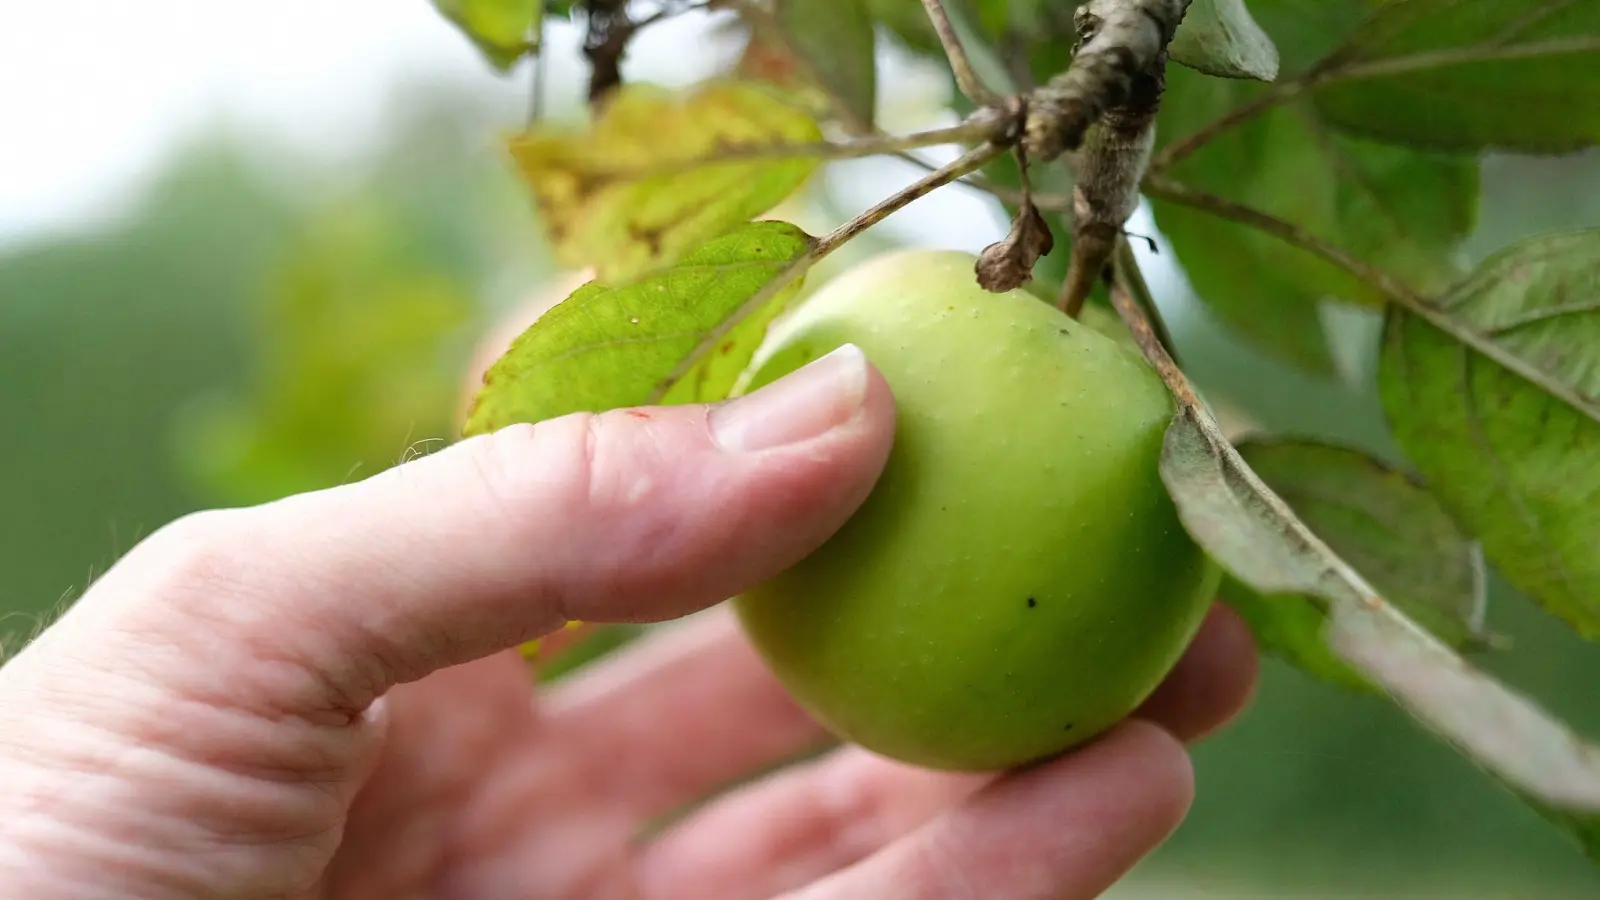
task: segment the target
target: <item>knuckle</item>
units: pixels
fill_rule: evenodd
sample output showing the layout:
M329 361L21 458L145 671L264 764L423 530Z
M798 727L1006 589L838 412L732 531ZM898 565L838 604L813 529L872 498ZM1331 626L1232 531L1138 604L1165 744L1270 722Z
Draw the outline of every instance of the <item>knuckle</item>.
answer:
M144 585L162 595L181 594L203 591L236 581L240 563L235 541L231 537L235 531L237 512L230 510L206 510L185 515L161 527L130 553L126 561Z
M515 527L548 527L550 515L599 520L630 514L654 502L668 486L664 477L675 441L683 442L675 420L643 410L624 409L595 413L582 412L531 424L516 424L465 442L478 485L498 513Z
M474 439L463 446L467 457L468 468L474 477L481 495L496 512L504 517L522 506L512 496L518 492L518 468L512 460L526 454L530 446L536 446L538 431L536 425L519 423Z
M842 757L835 765L833 774L813 796L819 818L825 825L832 840L834 855L846 864L864 858L881 845L893 828L889 818L889 799L882 788L883 782L877 775L881 774L876 765L861 765L860 757Z
M588 495L598 439L593 430L594 415L582 413L536 423L517 423L466 442L468 464L483 500L500 523L519 535L547 526L551 513L570 509Z
M648 411L626 408L588 417L582 463L584 492L583 499L588 509L604 514L628 512L648 503L662 488L658 475L663 469L672 426L653 417Z

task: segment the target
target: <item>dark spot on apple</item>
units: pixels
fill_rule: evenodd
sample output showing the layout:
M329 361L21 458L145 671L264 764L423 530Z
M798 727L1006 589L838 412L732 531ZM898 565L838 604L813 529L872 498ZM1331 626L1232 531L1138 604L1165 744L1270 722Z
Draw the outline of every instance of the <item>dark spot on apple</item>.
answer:
M1028 608L1034 608L1037 606L1037 602L1036 598L1029 596L1026 601Z
M1066 328L1059 328L1058 330L1060 335L1065 336L1070 336L1070 331Z
M1075 723L1071 722L1067 722L1063 728L1063 732L1069 732L1075 727Z

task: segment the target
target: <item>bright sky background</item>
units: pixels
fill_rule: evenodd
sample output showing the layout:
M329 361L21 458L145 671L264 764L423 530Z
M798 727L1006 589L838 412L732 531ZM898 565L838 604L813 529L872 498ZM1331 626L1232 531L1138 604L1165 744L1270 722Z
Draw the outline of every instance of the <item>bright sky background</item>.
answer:
M224 121L237 128L260 129L307 149L336 153L359 147L374 131L385 91L402 72L441 72L510 95L515 85L490 77L469 46L437 17L427 0L276 0L268 4L221 0L0 0L0 105L6 128L0 144L0 242L104 215L186 135Z
M300 148L336 156L358 151L380 126L383 100L399 76L422 74L462 80L505 104L509 123L524 109L527 79L501 80L490 73L468 44L438 17L427 0L276 0L269 4L203 0L0 0L0 247L114 216L164 156L187 136L225 122L235 131L262 132ZM945 191L895 218L894 226L938 224L929 239L976 249L996 237L991 217L969 197ZM699 24L673 24L646 32L627 59L631 78L678 82L701 75L715 61L682 52ZM552 103L578 97L582 87L576 32L564 27L548 35ZM849 167L850 182L866 182L880 198L909 174L867 163Z

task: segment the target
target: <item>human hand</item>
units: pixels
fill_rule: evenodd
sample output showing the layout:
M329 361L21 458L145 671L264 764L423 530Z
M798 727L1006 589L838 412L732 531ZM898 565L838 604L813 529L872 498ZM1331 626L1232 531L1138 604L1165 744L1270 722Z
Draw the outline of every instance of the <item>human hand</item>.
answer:
M890 390L860 356L845 351L745 400L715 409L697 406L576 416L469 440L359 483L248 509L200 513L178 521L137 546L50 629L0 671L0 882L22 897L594 898L601 900L676 898L964 898L1077 900L1097 896L1176 828L1193 794L1184 747L1238 711L1255 682L1254 654L1243 624L1219 606L1171 677L1135 718L1084 749L1022 772L988 775L924 772L845 747L733 790L650 840L635 840L645 822L826 739L769 676L722 607L689 618L537 696L516 645L576 621L665 621L709 608L801 558L839 527L872 488L893 437Z

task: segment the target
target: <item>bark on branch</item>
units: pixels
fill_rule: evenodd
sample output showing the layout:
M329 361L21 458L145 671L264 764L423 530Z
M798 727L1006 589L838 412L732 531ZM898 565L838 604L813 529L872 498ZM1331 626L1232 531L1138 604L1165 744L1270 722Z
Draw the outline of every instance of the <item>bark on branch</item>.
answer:
M1080 42L1071 66L1031 95L1024 139L1027 152L1035 161L1048 162L1081 145L1086 132L1107 110L1127 103L1135 88L1136 79L1159 62L1189 7L1191 0L1089 0L1078 9L1076 21Z

